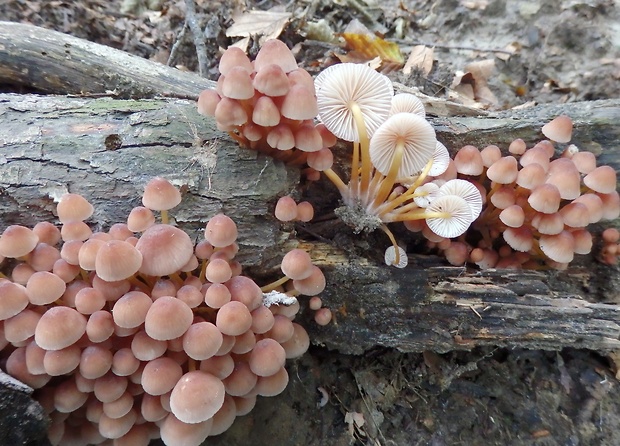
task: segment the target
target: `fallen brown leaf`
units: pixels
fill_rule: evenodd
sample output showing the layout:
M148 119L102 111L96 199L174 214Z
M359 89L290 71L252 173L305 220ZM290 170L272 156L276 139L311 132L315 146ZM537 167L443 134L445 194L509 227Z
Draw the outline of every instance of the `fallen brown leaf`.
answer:
M434 56L434 49L423 45L415 45L413 48L402 70L404 74L410 74L413 68L421 70L427 77L432 69Z
M261 43L270 39L277 38L291 19L292 14L287 12L263 11L251 10L233 16L234 23L226 31L226 37L243 37L258 36Z

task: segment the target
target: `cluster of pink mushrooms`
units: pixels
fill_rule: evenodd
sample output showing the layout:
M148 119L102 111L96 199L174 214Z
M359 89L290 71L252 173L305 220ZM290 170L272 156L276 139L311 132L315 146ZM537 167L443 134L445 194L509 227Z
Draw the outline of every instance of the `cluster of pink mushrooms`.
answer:
M481 198L477 189L467 182L449 181L437 188L437 200L429 201L430 186L423 186L427 177L440 175L447 167L450 159L447 149L436 140L435 131L425 118L424 106L413 94L394 95L392 83L388 78L365 65L345 63L333 66L323 71L314 82L297 66L293 55L281 41L266 41L253 63L235 47L226 50L220 63L220 76L217 89L204 91L198 102L199 112L215 117L218 127L227 131L245 147L263 150L266 142L270 153L296 149L285 160L306 162L312 173L322 172L339 188L344 206L336 210L340 218L357 232L383 229L393 244L386 252L386 263L400 267L407 265L407 258L386 224L392 222L425 221L430 231L437 236L452 238L463 234L480 211ZM336 142L336 137L353 143L351 171L347 184L332 168L333 155L329 148ZM267 80L282 79L283 89L267 88ZM281 145L283 132L290 134L285 145ZM280 212L283 208L279 202L276 211ZM315 116L321 124L314 125ZM267 69L271 75L262 75ZM274 119L265 119L266 114Z
M254 61L250 61L244 51L236 47L229 47L222 55L219 65L220 76L215 90L205 90L199 95L198 110L201 114L215 117L219 129L227 132L244 147L257 150L293 165L313 164L315 158L331 157L331 152L327 149L336 143L336 139L323 125L313 122L318 112L313 77L305 70L298 67L295 57L284 42L271 38L262 46Z
M620 198L616 189L616 171L609 166L597 166L595 155L587 151L581 151L574 145L567 146L559 157L555 158L556 148L554 142L567 143L571 140L572 122L569 117L562 115L544 126L543 133L550 139L541 141L529 148L519 139L512 142L508 148L510 155L503 156L498 146L491 145L480 150L473 146L464 146L456 154L451 171L452 176L465 179L477 187L483 195L484 209L468 235L468 239L446 243L442 247L448 260L455 265L461 265L468 260L484 268L536 268L544 264L555 269L564 269L576 254L589 254L593 246L593 238L586 226L600 221L617 219L620 214ZM607 257L616 252L609 247Z
M261 148L263 139L276 141L271 133L281 134L283 126L291 126L288 105L293 95L300 111L304 110L302 127L314 128L313 144L308 144L304 133L289 138L289 145L267 144L280 150L296 147L308 152L307 156L290 155L289 160L308 163L311 179L320 171L339 189L343 205L335 210L336 214L357 232L383 230L393 244L385 252L385 263L399 267L407 266L407 256L387 225L393 222L403 222L409 230L420 233L456 266L470 261L482 267L524 267L539 265L541 260L556 268L563 268L577 254L590 253L593 238L586 228L589 224L618 217L618 197L615 171L609 166L596 166L595 156L570 145L559 158L554 160L555 142L563 144L570 141L572 129L570 118L562 116L544 126L543 133L549 138L527 150L524 141L514 141L508 149L511 155L504 157L497 146L488 146L481 151L472 146L462 147L452 161L445 146L437 141L434 129L426 120L423 104L412 94L395 94L390 79L363 64L342 63L327 68L318 75L312 87L306 74L293 81L291 74L300 72L288 47L276 40L266 42L253 63L236 48L227 49L222 59L217 90L204 91L198 103L200 113L215 116L219 126L248 148ZM329 148L335 143L334 137L352 144L351 169L348 178L332 170L333 156ZM262 86L265 67L287 86L277 92ZM263 103L269 103L271 121L264 119ZM608 264L616 247L609 245L605 257ZM475 242L467 231L472 224L478 233ZM245 92L243 97L230 96L239 89ZM283 216L283 204L279 203L276 212ZM291 210L290 217L280 218L288 221L295 219ZM311 122L315 115L320 123L316 126Z
M35 389L35 395L52 420L48 438L53 445L108 444L134 446L147 445L153 438L161 438L166 445L183 446L200 445L207 437L227 431L236 417L249 413L258 397L280 394L289 382L284 360L302 355L310 345L306 331L292 320L299 309L296 294L318 295L325 287L325 277L306 252L296 249L286 254L282 262L283 279L261 288L250 278L242 275L241 266L234 258L238 250L236 225L229 217L218 213L207 222L203 239L195 245L187 233L168 223L168 210L180 204L181 193L165 179L155 178L146 185L142 206L133 209L125 223L114 224L107 232L93 232L85 221L93 214L93 206L80 195L66 194L58 201L57 212L61 227L43 221L32 228L16 225L6 227L0 238L0 258L9 272L0 279L0 356L9 374ZM161 223L157 222L153 211L161 211ZM281 286L287 282L291 284L286 292Z

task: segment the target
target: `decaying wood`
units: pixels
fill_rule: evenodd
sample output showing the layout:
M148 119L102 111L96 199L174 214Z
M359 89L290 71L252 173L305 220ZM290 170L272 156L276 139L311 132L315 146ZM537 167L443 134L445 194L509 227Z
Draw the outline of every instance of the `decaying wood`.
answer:
M115 49L57 32L26 24L0 21L0 85L5 84L24 87L47 93L67 95L107 95L119 98L147 98L158 96L189 98L196 98L202 90L213 87L213 82L191 73L185 72L143 59Z
M215 130L212 121L196 114L194 103L178 100L126 100L0 95L0 114L4 126L0 127L0 227L17 223L31 225L40 220L54 221L54 199L67 191L85 194L96 207L93 224L105 227L123 220L133 206L138 205L143 184L153 175L165 175L186 192L182 205L173 213L178 224L197 237L207 218L222 210L232 216L240 226L243 262L258 269L272 270L286 247L294 245L289 226L278 224L271 215L277 197L295 190L299 173L267 158L238 148L228 137ZM567 346L606 351L620 348L620 306L593 302L619 300L620 280L617 269L592 263L563 272L537 271L478 271L447 267L441 261L430 263L424 257L414 258L404 271L375 262L375 252L362 257L347 255L329 246L314 243L305 245L326 274L328 284L323 301L335 311L336 323L322 328L308 322L313 341L345 353L360 353L375 346L393 347L403 351L470 349L477 346L490 345L558 350ZM503 141L505 133L531 141L541 137L537 129L559 112L555 107L535 107L517 120L510 114L492 114L479 118L442 117L436 120L439 137L456 145L468 143L484 144ZM620 116L620 101L605 101L583 104L568 104L561 109L576 121L576 136L584 147L606 146L606 152L598 156L618 168L620 139L611 140L611 135L617 135Z

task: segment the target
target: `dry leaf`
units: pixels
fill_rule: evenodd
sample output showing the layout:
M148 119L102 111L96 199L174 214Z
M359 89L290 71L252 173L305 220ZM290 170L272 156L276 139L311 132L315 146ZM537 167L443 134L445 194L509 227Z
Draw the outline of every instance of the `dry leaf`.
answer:
M501 60L506 61L513 55L518 52L522 49L522 45L518 42L512 42L505 47L503 48L504 52L497 52L496 51L495 56Z
M263 11L252 10L239 14L233 16L233 25L226 30L226 37L242 37L259 36L260 43L270 39L277 38L291 19L292 14L287 12Z
M497 100L495 96L488 87L485 78L481 76L478 79L472 72L457 72L452 84L451 89L450 99L457 100L470 107L481 108L485 108L491 105L497 105Z
M353 436L356 429L362 428L365 423L364 414L357 412L346 412L344 421L348 424L348 430L350 435Z
M413 47L408 59L403 68L403 73L409 75L413 68L421 70L427 77L433 67L434 49L423 45L417 45Z
M482 82L486 83L487 79L494 73L495 69L495 63L494 59L487 59L479 61L473 62L465 66L465 71L471 73L476 81L477 82Z
M372 33L359 21L353 19L347 26L344 33L341 34L347 45L349 53L343 56L337 56L344 62L349 62L362 63L379 57L382 62L382 67L381 71L388 72L402 67L405 62L399 47L396 43L390 42L376 36Z

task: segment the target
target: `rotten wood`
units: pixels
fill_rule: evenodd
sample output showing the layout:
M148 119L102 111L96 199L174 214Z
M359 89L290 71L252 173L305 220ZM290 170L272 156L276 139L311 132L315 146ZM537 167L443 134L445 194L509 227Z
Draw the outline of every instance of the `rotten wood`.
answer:
M0 194L0 228L13 223L31 225L41 220L54 221L54 200L66 191L82 193L95 205L94 226L106 228L122 220L138 202L143 185L153 175L164 175L183 188L186 197L173 214L178 224L197 238L207 218L223 210L239 223L242 261L254 271L273 272L285 250L297 244L290 226L278 223L271 215L277 197L295 190L298 184L298 172L264 156L238 148L232 140L216 130L212 121L197 114L193 102L178 100L122 100L6 95L0 95ZM313 243L305 245L326 275L328 286L323 295L325 303L335 311L336 323L323 328L306 321L313 341L344 353L359 354L376 346L393 347L405 352L430 350L445 351L491 345L556 350L569 346L609 352L620 347L620 307L612 302L620 302L618 269L586 261L586 265L563 271L482 271L447 267L443 261L413 256L410 266L403 270L383 266L372 249L362 256L346 254L328 245ZM457 117L436 118L439 139L454 142L452 147L476 141L495 142L507 133L531 141L540 137L537 129L557 113L555 106L537 107L518 120L510 114L490 114L481 118ZM606 151L599 156L618 169L620 139L608 139L619 131L620 101L605 101L583 104L568 104L561 110L575 118L580 145L606 145Z

